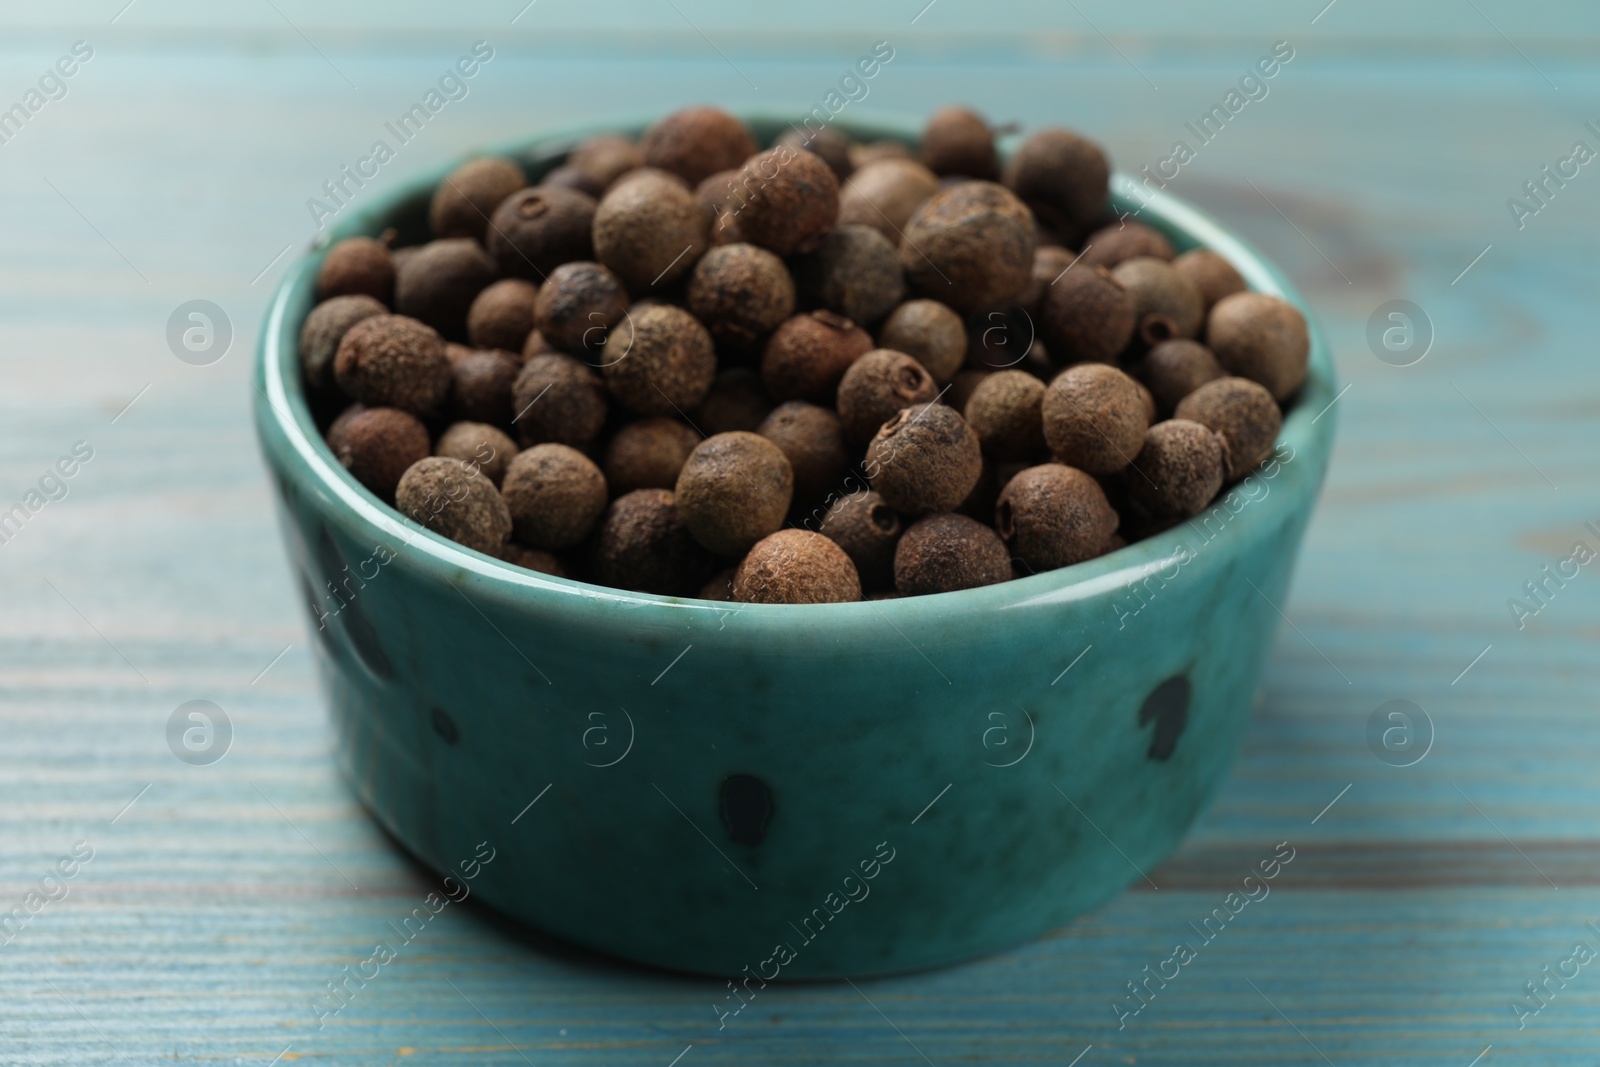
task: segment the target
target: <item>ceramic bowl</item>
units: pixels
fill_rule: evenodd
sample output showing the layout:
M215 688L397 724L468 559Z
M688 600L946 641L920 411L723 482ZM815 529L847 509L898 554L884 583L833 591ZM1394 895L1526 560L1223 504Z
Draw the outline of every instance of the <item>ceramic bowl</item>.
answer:
M662 968L755 980L875 975L945 964L1020 943L1095 907L1153 870L1177 845L1224 775L1240 741L1332 445L1334 382L1328 347L1314 324L1309 378L1285 420L1275 456L1196 519L1086 563L988 587L911 599L814 606L739 605L630 593L521 570L425 531L380 502L344 470L321 440L300 384L296 336L311 304L320 248L293 265L270 304L255 369L257 430L276 486L288 556L309 608L322 686L337 728L340 763L363 802L397 839L440 873L474 873L472 892L500 910L568 941ZM1203 245L1230 259L1250 284L1309 310L1278 269L1196 209L1156 194L1140 215L1183 249ZM326 240L399 228L402 244L424 240L427 197L446 168L340 216ZM506 149L537 177L585 134L642 129L626 123L557 133ZM839 123L854 137L916 140L916 123ZM750 118L763 144L787 127L781 119Z

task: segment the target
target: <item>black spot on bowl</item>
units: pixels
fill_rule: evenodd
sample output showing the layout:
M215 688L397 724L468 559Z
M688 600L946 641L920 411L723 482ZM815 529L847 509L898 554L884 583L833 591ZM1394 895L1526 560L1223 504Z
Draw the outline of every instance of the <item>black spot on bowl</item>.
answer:
M446 743L452 746L456 744L459 738L459 730L452 716L442 708L435 706L431 709L430 719L433 729Z
M1155 725L1147 755L1152 760L1165 761L1171 756L1187 722L1192 687L1186 676L1180 675L1165 680L1147 697L1139 713L1139 724L1141 728L1154 721Z
M739 845L758 846L764 838L773 807L770 792L761 779L745 774L733 774L724 779L721 790L721 815L730 840Z

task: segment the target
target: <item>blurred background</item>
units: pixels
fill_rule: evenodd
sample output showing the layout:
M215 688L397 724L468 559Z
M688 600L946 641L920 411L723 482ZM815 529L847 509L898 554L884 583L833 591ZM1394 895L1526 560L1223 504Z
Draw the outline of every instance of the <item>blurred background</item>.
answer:
M21 502L29 516L0 542L0 916L19 905L67 855L77 870L19 929L0 929L0 1058L9 1063L679 1063L1201 1063L1567 1064L1600 1058L1600 974L1560 967L1581 940L1600 954L1600 779L1599 577L1586 567L1535 602L1526 589L1583 543L1600 552L1600 366L1593 355L1600 169L1570 160L1578 141L1600 153L1600 11L1591 4L1467 0L982 3L960 0L735 4L707 0L396 2L88 0L0 6L0 513ZM1234 773L1177 858L1109 906L1039 943L953 970L865 984L774 989L730 1032L713 1026L717 983L639 971L549 943L472 906L452 907L416 946L320 1029L308 1002L426 893L428 882L365 816L340 779L247 410L254 339L276 279L319 235L311 199L479 40L494 57L358 195L370 198L432 166L554 127L654 115L691 102L793 115L819 104L856 57L887 40L895 56L847 113L922 116L947 101L972 104L996 123L1068 124L1101 141L1124 172L1157 165L1180 139L1199 150L1169 185L1282 263L1311 302L1337 355L1341 442L1295 581L1257 715ZM1281 841L1299 850L1272 893L1123 1029L1110 1005ZM194 698L216 702L232 721L227 758L203 767L175 760L164 730L174 707ZM1187 129L1282 41L1294 56L1209 144ZM221 309L210 359L180 358L168 322L196 299ZM1389 700L1413 702L1414 747L1400 756L1368 727ZM70 479L42 482L66 455L82 461Z

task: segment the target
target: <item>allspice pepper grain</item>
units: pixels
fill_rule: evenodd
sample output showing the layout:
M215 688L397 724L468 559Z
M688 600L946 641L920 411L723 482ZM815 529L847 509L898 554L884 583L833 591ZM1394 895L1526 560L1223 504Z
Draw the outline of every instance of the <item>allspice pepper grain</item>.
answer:
M1009 548L1028 567L1036 572L1067 566L1103 553L1120 520L1097 480L1080 469L1054 463L1027 468L1012 477L1001 492L996 507L996 529Z
M1086 232L1105 210L1109 197L1109 163L1101 146L1075 132L1061 127L1049 127L1032 132L1018 145L1005 169L1004 183L1028 205L1040 221L1074 240Z
M1187 339L1173 339L1156 344L1133 368L1133 374L1151 391L1160 417L1168 417L1182 399L1205 383L1223 377L1226 373L1208 348L1196 341Z
M411 465L430 454L427 429L415 416L395 408L376 407L362 409L342 421L337 435L330 435L330 443L337 459L360 483L384 501L392 501L400 478Z
M566 165L584 173L603 190L627 173L643 165L643 152L639 145L622 136L602 134L586 139L568 154Z
M777 446L789 461L794 477L793 505L802 508L823 500L843 479L852 461L852 451L847 443L840 417L835 411L803 401L788 401L773 409L759 425L756 432Z
M299 336L300 363L306 383L312 390L322 390L333 384L333 362L340 342L350 327L365 319L390 313L388 308L378 299L366 294L334 296L315 306L307 316Z
M948 307L934 300L916 299L902 304L893 310L878 331L878 346L904 352L920 362L937 383L944 384L950 382L961 368L966 356L968 340L962 317Z
M710 106L696 106L677 111L661 119L646 132L640 144L644 165L673 173L692 187L716 172L737 167L756 152L757 146L744 124L726 112Z
M835 406L847 438L857 445L867 445L883 424L905 408L934 401L939 390L931 375L919 362L907 354L890 349L875 349L858 358L847 370L841 380Z
M476 296L469 308L467 316L467 336L473 346L480 349L498 349L515 353L521 351L534 327L534 307L539 288L531 282L518 278L504 278L489 285Z
M597 210L596 200L581 191L560 186L542 185L520 190L505 199L492 214L485 245L504 275L542 280L564 262L594 259L592 229Z
M871 486L896 510L911 516L957 509L980 480L984 467L979 440L956 410L938 403L906 408L879 429L867 448L865 467Z
M759 375L753 368L736 366L722 371L714 379L710 390L700 404L688 412L688 421L705 436L739 430L755 432L774 407L773 401L767 393Z
M643 415L676 415L700 403L710 390L716 373L716 353L710 334L691 313L673 305L661 304L634 309L610 333L602 356L601 373L612 396L627 409Z
M747 243L730 243L710 250L698 261L691 274L686 295L686 307L702 322L719 346L736 355L751 352L795 311L796 284L784 262L771 252Z
M739 231L744 240L783 256L814 250L836 223L839 211L839 183L832 170L818 156L803 150L780 146L754 156L744 165L741 180L746 193L743 209L738 216Z
M920 295L938 300L966 315L1010 302L1025 291L1031 278L1035 244L1032 212L1008 190L994 182L969 181L943 189L923 203L907 223L898 253L907 280Z
M675 419L663 417L646 417L623 425L611 439L604 454L603 467L606 480L614 494L619 495L641 488L673 488L684 463L701 438L692 428Z
M1059 462L1099 476L1124 469L1137 456L1150 420L1142 390L1127 374L1107 364L1085 363L1066 369L1051 382L1042 401L1043 430L1047 445Z
M823 159L841 182L850 176L855 168L850 156L853 143L848 137L828 125L813 130L794 127L777 139L774 146L784 146L808 151Z
M694 595L714 568L713 557L695 541L684 524L672 492L658 489L639 489L619 497L606 508L593 539L593 564L597 578L605 585L645 593L684 596Z
M610 268L634 296L671 282L691 270L710 244L711 219L694 194L678 180L664 172L647 168L629 173L610 188L593 215L593 258Z
M591 261L567 262L549 272L535 302L535 321L541 338L558 350L575 356L600 352L611 331L629 312L629 296L619 278L600 263Z
M863 590L870 592L893 588L895 550L905 526L901 518L878 493L869 490L850 493L836 500L821 519L818 532L839 545L854 563Z
M1207 311L1223 298L1234 293L1245 291L1248 285L1237 270L1226 260L1209 250L1197 249L1179 255L1173 262L1173 269L1190 281L1201 294L1203 303Z
M1167 261L1175 259L1175 252L1166 237L1154 228L1139 222L1124 219L1094 232L1085 239L1080 263L1085 266L1101 266L1110 269L1128 259L1145 256Z
M504 476L503 493L513 524L513 537L522 545L535 549L556 550L573 547L587 537L605 511L608 499L607 480L590 458L570 446L545 442L516 454L509 462Z
M989 375L978 384L965 406L965 418L978 437L984 453L996 461L1022 461L1038 456L1045 448L1041 407L1046 388L1043 382L1025 371L1001 370Z
M430 530L469 548L491 555L499 554L511 532L512 522L504 499L490 480L475 468L458 460L439 457L428 457L415 462L400 479L395 494L396 507L402 514Z
M449 426L440 436L433 448L433 455L460 460L476 467L498 487L502 486L507 466L518 451L515 442L496 426L478 422L458 421Z
M733 600L742 603L795 604L852 602L861 599L861 586L853 561L837 544L820 534L800 529L784 529L769 535L753 546L736 569L732 587Z
M338 296L365 295L387 304L394 299L395 269L387 243L368 237L352 237L337 242L328 251L318 271L315 285L317 300L322 301Z
M864 225L878 230L889 240L898 244L907 223L918 207L940 190L939 178L923 165L909 158L890 158L863 165L841 183L838 225Z
M971 109L958 106L947 106L935 111L924 128L922 142L922 160L931 171L940 176L957 175L976 179L993 180L999 177L999 166L993 132L983 117Z
M494 261L477 242L466 238L438 239L424 245L400 267L396 274L394 307L397 313L418 319L452 340L465 339L467 313L477 295L496 280L497 272Z
M490 219L500 203L526 185L526 178L519 166L511 160L497 157L482 157L463 164L450 173L434 191L430 205L429 217L432 231L436 238L470 238L484 243Z
M598 374L574 358L560 354L547 354L530 358L520 372L513 386L514 424L523 443L528 446L550 441L583 448L594 440L604 425L608 411L607 392Z
M844 225L825 235L815 250L799 258L794 265L794 280L803 301L809 306L826 308L867 327L879 322L904 300L907 289L896 245L876 229L866 226Z
M675 485L675 496L683 521L697 542L720 556L737 556L782 527L794 492L793 470L783 452L769 440L754 433L737 431L713 436L700 443L686 461Z
M897 544L894 563L895 588L902 596L916 596L978 587L1006 581L1012 577L1011 554L994 529L967 516L948 513L936 513L917 520L904 533Z
M363 319L349 328L341 339L333 364L334 378L344 393L360 403L375 407L384 406L395 407L419 416L436 412L448 396L452 380L451 364L445 355L443 340L435 329L407 316L386 314Z
M1045 290L1038 307L1038 325L1040 335L1057 360L1068 365L1080 361L1113 363L1134 336L1137 321L1131 298L1106 270L1084 265L1081 260Z
M1258 292L1241 292L1225 297L1211 309L1206 326L1206 340L1222 366L1229 374L1250 379L1264 386L1278 403L1285 401L1297 391L1307 375L1310 344L1306 319L1297 308L1278 297Z
M1167 262L1151 257L1134 257L1125 260L1112 269L1111 276L1127 293L1133 306L1136 323L1136 335L1146 347L1175 338L1191 338L1198 334L1205 312L1200 292Z
M830 311L817 311L792 317L778 327L764 346L761 363L761 377L768 393L776 400L804 399L822 403L832 402L845 372L854 361L874 347L871 336L848 319Z
M469 352L452 363L452 385L449 409L455 419L508 427L514 412L512 407L514 383L522 367L509 352L496 350L478 350Z
M1241 377L1223 377L1207 383L1186 397L1175 407L1174 418L1200 423L1221 435L1225 445L1225 481L1232 482L1244 477L1272 453L1282 422L1281 413L1271 394L1260 384Z
M1150 428L1127 485L1133 501L1155 518L1187 518L1197 514L1211 502L1221 487L1225 472L1225 446L1221 435L1201 424L1181 419L1173 419L1155 424Z

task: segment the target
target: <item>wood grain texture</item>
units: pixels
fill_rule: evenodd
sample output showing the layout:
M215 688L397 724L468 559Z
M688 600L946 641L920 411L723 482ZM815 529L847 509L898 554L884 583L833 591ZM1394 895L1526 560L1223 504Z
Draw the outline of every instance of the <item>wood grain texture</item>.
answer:
M1508 1002L1600 925L1599 573L1588 567L1519 631L1505 603L1600 521L1600 371L1592 345L1600 171L1587 168L1518 231L1504 202L1599 120L1593 8L1503 3L1388 5L1267 4L1026 6L1004 15L952 0L885 13L840 3L786 7L766 22L704 2L585 13L577 5L504 3L469 26L436 4L398 6L387 29L351 6L283 3L240 16L145 0L108 25L121 1L3 15L0 101L16 98L74 38L94 41L97 55L0 155L0 510L19 499L77 440L95 457L0 553L0 913L12 908L79 839L95 856L0 952L0 1063L481 1064L951 1064L1132 1064L1459 1064L1574 1064L1600 1059L1600 973L1587 966L1520 1028ZM1104 141L1125 170L1154 162L1274 39L1292 40L1297 57L1172 184L1285 264L1317 306L1339 358L1341 440L1285 614L1259 711L1233 775L1182 851L1145 886L1041 942L941 972L861 984L770 987L719 1032L716 984L623 967L512 927L472 904L449 906L322 1029L309 1001L419 904L432 884L362 813L339 778L247 413L247 359L271 282L314 232L304 201L477 37L498 48L467 99L452 106L373 183L542 127L708 99L740 107L810 106L872 39L898 47L864 107L919 114L943 99L968 99L999 119L1072 123ZM1159 963L1283 840L1297 852L1282 874L1119 1031L1112 1003ZM226 707L237 731L230 755L210 768L175 761L162 733L174 707L198 697ZM1391 768L1367 749L1367 716L1395 697L1420 703L1437 729L1432 751L1415 767ZM163 337L172 308L194 297L219 302L236 330L228 356L209 368L179 363ZM1426 360L1388 367L1367 349L1367 317L1392 298L1421 304L1438 333ZM526 817L561 818L554 793Z

